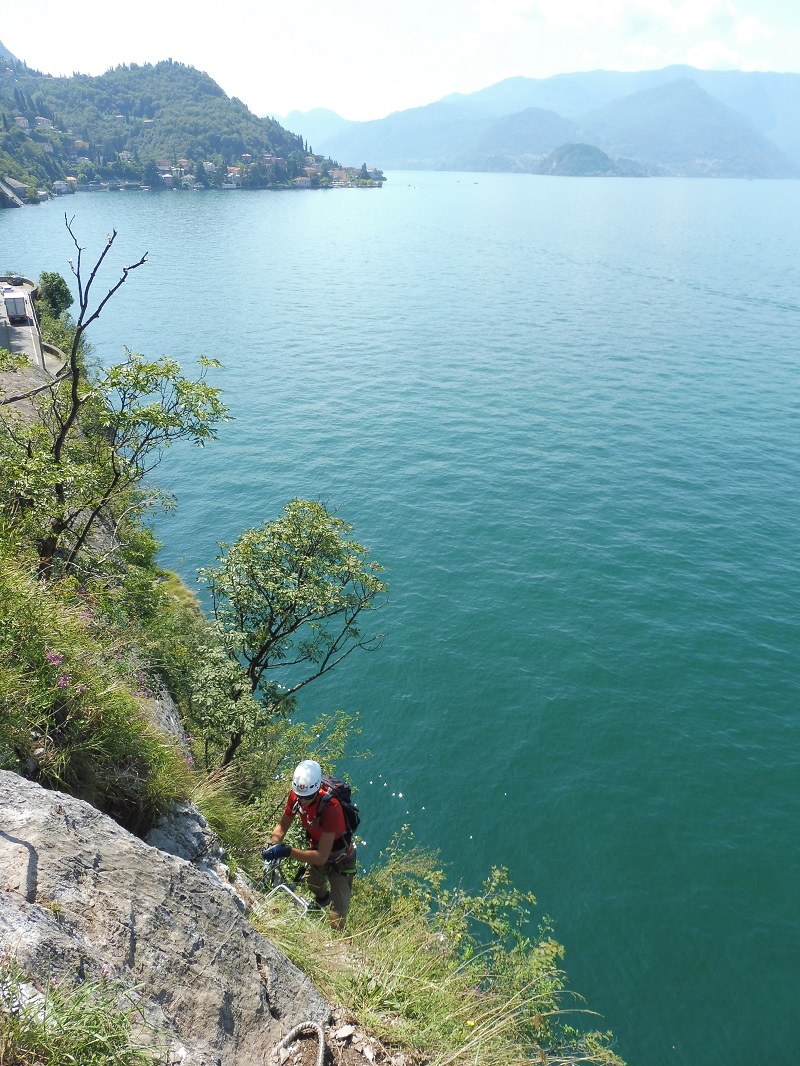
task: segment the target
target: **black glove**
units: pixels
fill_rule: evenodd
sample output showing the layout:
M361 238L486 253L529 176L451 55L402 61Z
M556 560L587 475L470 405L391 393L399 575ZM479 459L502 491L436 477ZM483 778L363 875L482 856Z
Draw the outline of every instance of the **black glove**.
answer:
M291 848L287 844L280 843L271 846L262 852L262 858L267 862L279 861L289 856L291 852Z

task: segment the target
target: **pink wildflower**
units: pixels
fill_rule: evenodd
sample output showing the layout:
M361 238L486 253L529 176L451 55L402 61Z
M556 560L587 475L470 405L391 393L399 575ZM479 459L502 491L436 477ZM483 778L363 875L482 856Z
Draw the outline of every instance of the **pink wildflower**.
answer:
M56 683L59 688L63 690L68 689L72 674L68 672L61 672L58 677Z
M60 665L63 660L63 654L49 649L45 653L46 660L51 665Z

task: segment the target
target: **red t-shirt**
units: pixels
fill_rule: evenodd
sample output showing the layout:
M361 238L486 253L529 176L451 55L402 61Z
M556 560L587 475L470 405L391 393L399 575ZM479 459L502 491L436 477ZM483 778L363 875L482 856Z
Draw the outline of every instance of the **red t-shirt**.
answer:
M301 805L295 792L291 790L283 813L290 816L299 813L302 823L311 842L317 846L323 833L332 832L336 841L346 833L346 825L344 815L339 801L333 796L329 798L323 808L321 820L317 819L320 793L313 804L307 805Z

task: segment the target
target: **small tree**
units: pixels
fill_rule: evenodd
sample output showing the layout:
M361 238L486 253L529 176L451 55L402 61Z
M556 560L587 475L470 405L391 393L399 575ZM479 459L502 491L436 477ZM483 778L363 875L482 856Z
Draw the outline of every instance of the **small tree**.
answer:
M55 272L42 272L39 277L37 302L40 306L40 310L56 319L73 304L74 300L67 283L61 275Z
M153 188L157 188L161 186L161 179L159 170L154 161L150 160L144 165L143 178L144 183Z
M301 688L326 673L357 649L373 650L381 645L382 634L364 634L361 629L363 614L384 605L387 586L379 577L383 567L368 558L367 548L347 538L353 527L329 511L323 503L297 499L290 501L280 518L244 532L232 546L222 544L217 566L200 570L200 578L209 586L214 614L224 634L231 657L244 664L250 687L270 714L278 712ZM223 765L230 762L244 737L241 729L232 729ZM286 683L278 684L274 679L277 670Z
M19 399L32 401L37 411L34 419L8 415L0 423L0 489L7 513L24 523L31 532L39 554L39 574L50 576L58 553L67 569L75 566L101 516L114 519L123 513L141 513L158 498L158 493L146 497L137 489L146 475L160 460L163 448L186 438L199 445L215 437L215 424L228 416L218 391L203 380L209 368L220 364L202 358L200 378L193 381L183 376L178 362L165 358L147 363L142 356L129 354L126 362L89 381L81 356L82 335L133 271L146 261L146 254L137 263L123 268L120 278L94 306L89 294L116 236L115 230L86 278L82 266L82 253L69 220L65 222L77 250L77 261L71 264L78 286L79 313L74 326L67 362L51 383L3 402L3 406Z
M148 362L142 355L128 353L127 361L104 372L96 383L91 426L84 448L91 478L91 491L82 501L78 495L71 507L79 510L71 526L73 537L66 559L67 566L73 564L100 516L114 500L130 494L160 461L163 450L178 440L189 440L199 447L216 436L214 425L226 417L226 410L219 397L219 390L208 385L205 380L208 369L220 365L217 361L200 357L200 374L196 380L186 379L178 362L167 357ZM148 497L128 498L128 514L162 497L152 489Z

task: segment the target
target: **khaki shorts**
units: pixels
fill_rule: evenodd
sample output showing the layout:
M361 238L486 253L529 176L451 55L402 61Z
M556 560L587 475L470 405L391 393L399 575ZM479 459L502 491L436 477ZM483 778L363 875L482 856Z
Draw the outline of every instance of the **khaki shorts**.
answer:
M355 870L355 855L347 865L348 870L340 870L332 865L323 867L308 865L305 877L308 885L317 900L322 899L330 892L331 898L330 908L333 915L344 921L348 914Z

